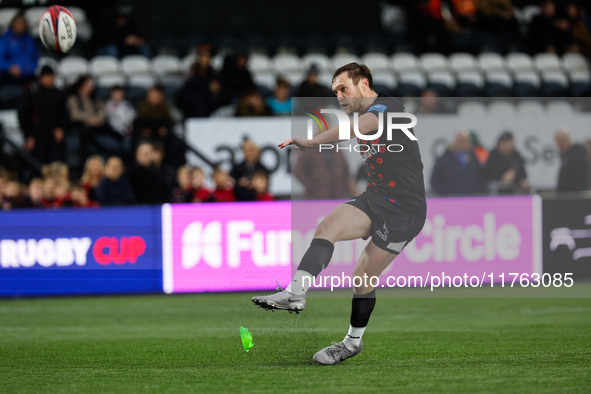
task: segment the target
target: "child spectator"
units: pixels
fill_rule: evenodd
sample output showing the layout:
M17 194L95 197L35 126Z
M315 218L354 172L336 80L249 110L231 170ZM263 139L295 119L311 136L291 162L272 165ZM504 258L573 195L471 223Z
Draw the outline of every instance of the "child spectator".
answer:
M109 158L105 167L105 176L96 188L96 194L98 202L102 205L128 205L135 202L135 197L129 181L124 175L124 166L122 160L118 157L112 156L114 157Z
M271 110L272 115L290 115L291 111L291 98L290 96L291 86L284 78L278 77L276 83L276 88L274 92L274 96L267 98L266 103Z
M253 188L256 193L256 201L274 201L274 196L268 191L269 181L269 174L265 171L257 171L254 175L251 182Z
M66 179L62 178L53 178L55 181L55 199L59 202L60 206L72 206L70 192L71 186L70 182Z
M76 185L72 187L71 198L71 206L75 208L88 207L96 207L100 205L98 202L90 200L87 196L84 187L80 185Z
M96 200L94 190L95 187L98 186L104 175L104 162L103 158L99 155L93 155L86 160L81 181L82 186L83 186L86 192L87 197L93 200Z
M204 184L205 178L205 172L201 168L197 167L192 169L191 174L191 185L193 192L193 202L207 202L211 201L212 197L211 192L205 188Z
M20 207L20 200L21 186L18 182L14 181L10 181L6 183L4 192L2 198L2 209L8 210Z
M42 203L43 207L50 208L58 208L62 206L61 201L57 199L56 192L56 184L55 179L51 178L46 178L43 182L43 195L41 203Z
M211 194L212 196L212 200L216 202L232 202L236 200L232 179L227 172L220 169L215 169L213 173L213 179L215 183L216 187Z
M107 121L111 128L118 133L128 141L131 134L136 113L135 109L131 103L125 99L125 90L119 85L112 87L110 93L110 100L107 101L105 108Z
M191 186L191 170L186 166L180 166L177 171L177 180L178 186L173 191L172 202L177 203L187 203L192 201L194 192Z
M35 178L30 181L28 191L28 196L24 200L22 206L29 208L39 208L43 207L43 179L39 178Z
M271 115L271 110L265 103L261 95L254 89L247 93L240 99L236 112L236 117L248 117L267 116Z

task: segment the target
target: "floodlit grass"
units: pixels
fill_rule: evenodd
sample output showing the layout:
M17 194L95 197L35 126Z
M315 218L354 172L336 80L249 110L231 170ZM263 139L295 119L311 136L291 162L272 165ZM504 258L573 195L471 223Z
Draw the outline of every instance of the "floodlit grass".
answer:
M279 393L286 392L410 392L537 392L591 392L591 298L526 299L506 298L378 298L377 304L364 337L364 351L358 356L332 367L314 365L312 354L334 341L342 340L348 328L351 302L349 298L309 298L307 310L299 315L257 309L250 301L251 293L221 294L126 296L0 300L0 392L5 393L101 393L170 392L174 393L247 392ZM240 325L248 328L253 335L255 345L248 354L242 347L239 332ZM591 284L586 284L584 290L591 292Z

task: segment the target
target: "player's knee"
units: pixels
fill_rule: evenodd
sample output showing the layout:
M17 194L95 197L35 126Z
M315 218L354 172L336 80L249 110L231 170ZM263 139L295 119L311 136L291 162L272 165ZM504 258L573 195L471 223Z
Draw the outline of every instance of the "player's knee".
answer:
M326 217L323 221L318 224L316 228L314 237L317 238L322 238L331 240L331 239L333 235L331 229L330 222L331 224L331 219Z

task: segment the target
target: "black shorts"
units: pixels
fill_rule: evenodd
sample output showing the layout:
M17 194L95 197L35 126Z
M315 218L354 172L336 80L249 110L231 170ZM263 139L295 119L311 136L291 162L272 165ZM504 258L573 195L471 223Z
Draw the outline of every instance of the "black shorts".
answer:
M399 254L409 242L419 234L423 227L425 222L425 218L419 218L408 216L386 208L371 201L367 197L366 192L351 199L347 203L361 210L368 215L372 222L371 234L373 243L380 248L394 254Z

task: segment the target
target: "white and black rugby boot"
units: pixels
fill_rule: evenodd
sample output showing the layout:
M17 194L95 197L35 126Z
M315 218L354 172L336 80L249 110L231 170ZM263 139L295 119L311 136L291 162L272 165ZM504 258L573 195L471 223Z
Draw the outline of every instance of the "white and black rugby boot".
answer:
M363 343L361 340L359 345L356 349L352 351L347 348L343 342L331 342L331 346L323 349L314 354L313 359L320 364L325 365L334 365L339 363L351 357L358 355L362 351L363 347Z
M264 308L267 310L285 310L298 313L305 309L306 305L305 295L296 295L278 287L278 292L267 296L256 296L252 298L252 302L260 308Z

